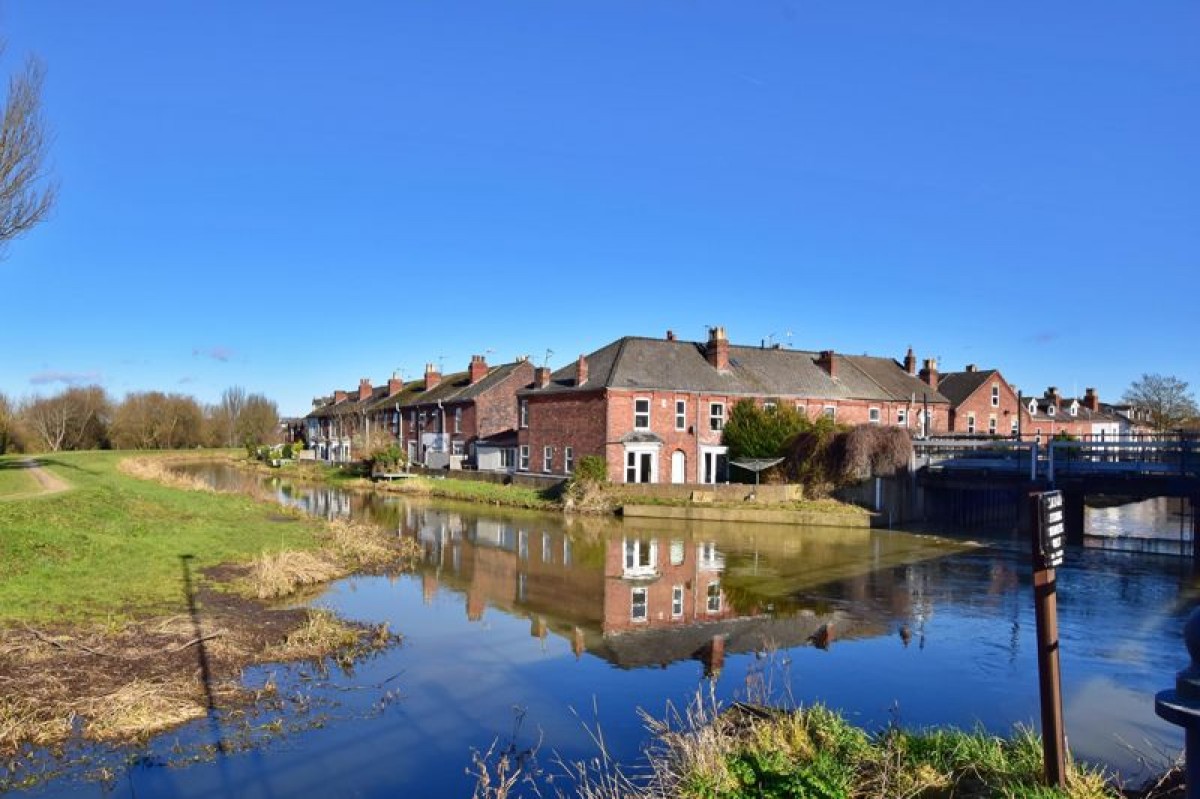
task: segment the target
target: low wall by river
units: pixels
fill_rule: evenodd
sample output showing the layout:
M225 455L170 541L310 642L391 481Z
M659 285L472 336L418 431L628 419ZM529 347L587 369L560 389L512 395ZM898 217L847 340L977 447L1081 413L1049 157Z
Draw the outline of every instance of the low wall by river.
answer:
M762 504L775 504L798 501L803 498L802 486L795 485L701 484L642 484L614 484L607 487L609 491L622 497L642 497L658 499L728 502L754 502Z
M723 508L692 505L687 506L635 505L625 504L622 510L624 517L720 522L758 523L865 529L871 527L871 517L864 513L824 513L815 511L783 510L756 508Z

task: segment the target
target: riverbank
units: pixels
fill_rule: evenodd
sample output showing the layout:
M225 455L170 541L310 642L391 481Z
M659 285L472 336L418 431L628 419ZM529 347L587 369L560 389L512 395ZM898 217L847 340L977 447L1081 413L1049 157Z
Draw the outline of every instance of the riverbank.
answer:
M745 521L760 517L763 522L774 523L796 519L800 523L824 526L869 526L869 513L857 506L831 499L789 499L778 501L728 501L711 497L691 498L687 494L707 494L703 491L685 491L683 496L656 496L645 493L643 485L626 489L620 484L563 485L546 488L444 477L433 474L416 474L389 481L372 481L361 464L334 466L309 462L295 462L276 467L238 455L226 454L219 458L241 469L265 476L285 478L307 483L323 484L359 491L438 498L495 506L585 515L619 515L625 507L693 508L701 519L705 513L714 510L730 513L730 518ZM745 493L754 494L753 486L745 486ZM657 486L661 488L684 488L680 486Z
M331 657L346 663L398 640L385 628L348 624L324 612L265 602L360 569L402 570L414 554L372 527L327 524L283 509L264 498L219 493L163 468L179 455L160 457L107 452L42 455L38 462L68 489L53 494L0 500L0 698L0 755L13 756L27 744L53 747L79 734L90 741L133 740L254 698L240 688L240 673L250 664ZM2 472L16 459L0 458Z
M669 796L681 799L781 799L800 796L821 799L1015 799L1169 799L1182 796L1179 772L1173 771L1147 785L1127 789L1102 770L1069 761L1064 789L1051 789L1043 785L1044 763L1040 737L1029 728L1018 727L1007 736L948 728L909 730L891 726L874 734L849 722L843 715L818 704L794 710L741 701L724 708L712 696L698 695L686 709L670 712L666 718L645 718L653 738L644 761L630 768L615 764L603 749L603 735L592 734L601 752L588 762L565 764L560 762L546 771L537 761L536 751L520 760L495 747L475 756L471 771L476 781L475 797L501 798L517 795L520 786L551 778L560 794L592 799L614 796L641 799ZM563 794L563 782L573 785Z

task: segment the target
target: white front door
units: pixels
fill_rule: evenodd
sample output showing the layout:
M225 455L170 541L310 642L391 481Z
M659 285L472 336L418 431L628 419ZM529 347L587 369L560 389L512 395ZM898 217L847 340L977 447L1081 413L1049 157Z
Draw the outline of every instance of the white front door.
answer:
M681 484L686 482L686 454L681 450L677 450L672 454L671 467L671 482L675 484Z
M626 448L626 462L625 483L658 483L657 467L658 451L656 447Z
M701 467L700 482L708 484L713 484L727 481L728 464L727 447L703 447L701 451Z

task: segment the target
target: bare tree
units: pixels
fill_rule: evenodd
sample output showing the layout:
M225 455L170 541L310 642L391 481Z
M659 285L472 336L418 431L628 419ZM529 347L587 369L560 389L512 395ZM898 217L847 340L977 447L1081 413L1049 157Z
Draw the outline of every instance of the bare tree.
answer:
M14 447L16 435L16 420L15 409L6 395L0 392L0 455L5 453Z
M1148 414L1151 427L1158 432L1165 432L1182 426L1200 415L1195 399L1188 390L1188 383L1175 377L1156 374L1143 374L1141 378L1133 382L1123 395L1123 402L1145 410Z
M237 433L239 441L243 444L260 444L274 442L278 436L279 414L275 402L260 394L252 394L247 397L237 421Z
M247 397L245 389L239 386L232 386L223 391L219 403L209 409L209 422L211 443L216 446L234 447L244 443L239 439L238 422L246 405Z
M29 58L21 71L10 77L9 88L0 125L0 258L8 241L29 231L45 218L54 204L57 187L47 179L45 164L48 147L48 136L41 112L41 99L44 71L38 59Z
M111 404L104 390L98 386L69 388L57 395L46 398L37 397L26 402L21 409L21 418L41 448L52 451L101 448L107 446L110 408Z
M195 446L203 442L203 416L198 403L190 396L152 391L129 393L114 412L111 433L114 446L124 449L166 449Z

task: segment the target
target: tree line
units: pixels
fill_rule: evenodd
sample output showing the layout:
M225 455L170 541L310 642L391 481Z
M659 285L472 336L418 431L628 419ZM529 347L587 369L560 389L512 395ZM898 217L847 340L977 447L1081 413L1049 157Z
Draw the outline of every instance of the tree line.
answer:
M0 452L50 452L93 449L164 449L249 446L275 442L279 434L279 416L276 404L268 398L236 386L226 389L217 403L205 406L189 395L156 391L134 392L115 402L101 386L70 387L50 396L34 396L16 402L0 392Z

